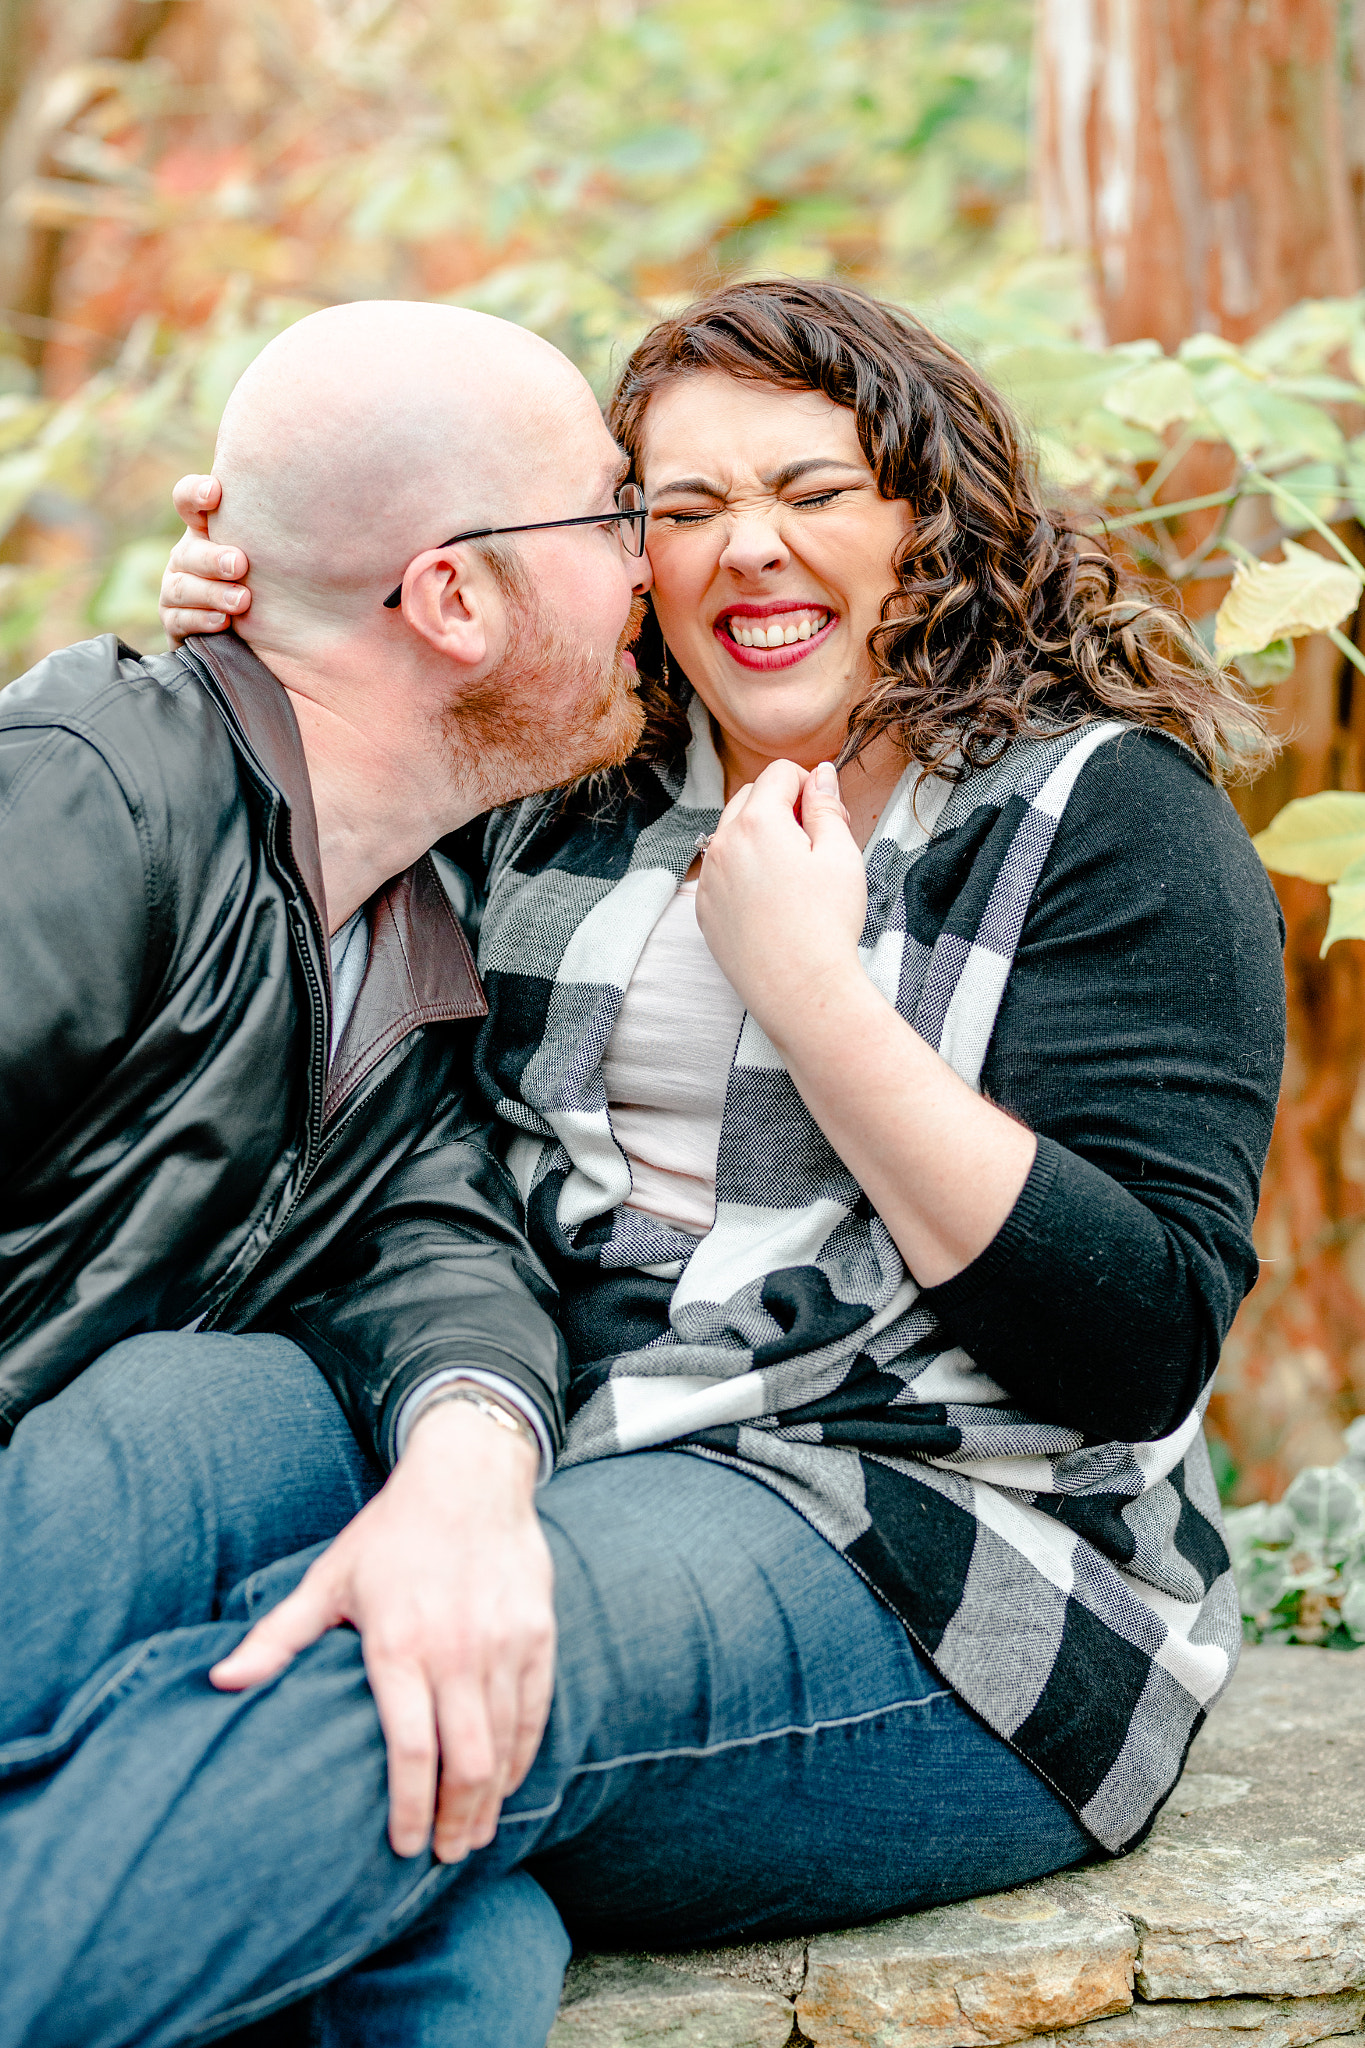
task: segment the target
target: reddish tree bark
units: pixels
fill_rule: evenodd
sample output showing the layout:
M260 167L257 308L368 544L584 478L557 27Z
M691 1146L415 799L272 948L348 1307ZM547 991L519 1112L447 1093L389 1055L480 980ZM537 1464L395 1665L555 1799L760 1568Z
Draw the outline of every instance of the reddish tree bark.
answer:
M1113 342L1155 335L1170 350L1187 334L1208 330L1243 339L1300 298L1353 292L1360 285L1360 254L1344 130L1336 0L1041 0L1038 86L1039 190L1046 234L1055 244L1093 249L1105 331Z
M1038 185L1045 231L1053 245L1090 251L1107 340L1157 337L1168 350L1198 330L1244 339L1302 297L1347 295L1361 286L1361 207L1365 176L1365 0L1347 17L1344 71L1337 0L1039 0ZM1229 1337L1209 1417L1237 1469L1237 1498L1277 1497L1295 1469L1339 1455L1341 1426L1365 1401L1365 947L1350 941L1318 960L1328 901L1320 886L1277 882L1288 925L1286 956L1290 1039L1286 1075L1257 1226L1264 1273ZM1259 830L1289 798L1332 787L1365 789L1365 691L1328 640L1301 641L1295 675L1275 693L1274 722L1290 742L1273 771L1237 800L1250 829ZM1195 449L1162 492L1174 501L1226 482L1226 450ZM1215 604L1223 591L1201 584L1192 611Z

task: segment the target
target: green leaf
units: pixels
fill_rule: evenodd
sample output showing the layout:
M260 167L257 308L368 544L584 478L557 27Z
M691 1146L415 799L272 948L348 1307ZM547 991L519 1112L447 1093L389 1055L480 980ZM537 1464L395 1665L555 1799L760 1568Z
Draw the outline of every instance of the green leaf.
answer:
M51 403L7 392L0 396L0 455L7 455L34 441L53 410Z
M1362 396L1361 387L1355 382L1328 375L1310 375L1299 377L1280 377L1275 380L1275 390L1286 396L1323 403L1360 403Z
M1343 495L1357 519L1365 521L1365 455L1348 458L1343 470Z
M1286 397L1249 378L1219 379L1219 389L1209 391L1205 400L1208 413L1237 455L1244 460L1300 456L1335 462L1342 458L1345 438L1329 413L1314 404Z
M1193 379L1184 364L1173 360L1165 360L1142 366L1122 377L1106 391L1102 404L1122 419L1159 434L1171 424L1193 418L1199 410L1199 402Z
M1206 1433L1206 1441L1213 1473L1221 1502L1227 1503L1235 1489L1239 1476L1239 1470L1228 1445L1220 1438L1210 1433Z
M1064 496L1080 494L1087 498L1104 495L1113 485L1118 474L1110 463L1097 453L1089 453L1078 447L1070 437L1044 431L1036 435L1040 475L1045 487Z
M1073 428L1092 408L1101 406L1121 364L1113 355L1066 344L1036 344L1004 349L991 354L990 374L1035 427L1043 431Z
M1343 496L1358 519L1365 520L1365 435L1358 435L1348 445L1342 476Z
M1271 390L1254 390L1252 401L1265 426L1266 438L1262 445L1268 453L1274 447L1329 463L1339 463L1344 453L1345 439L1334 418L1324 407Z
M1335 464L1324 462L1304 465L1277 474L1275 479L1306 508L1325 521L1332 519L1342 496L1340 472ZM1311 523L1305 519L1301 510L1278 491L1271 491L1271 503L1275 519L1292 534L1308 530Z
M1258 1548L1282 1546L1293 1540L1296 1531L1292 1516L1280 1505L1258 1502L1242 1507L1224 1508L1224 1519L1228 1544L1235 1568L1240 1572ZM1210 1439L1210 1446L1218 1439ZM1223 1456L1228 1455L1224 1445Z
M1365 1470L1365 1416L1357 1416L1347 1427L1344 1432L1345 1453L1340 1463L1359 1480Z
M1287 1573L1283 1554L1254 1550L1237 1576L1241 1606L1244 1614L1257 1618L1266 1617L1284 1595Z
M1245 346L1246 360L1261 370L1296 376L1319 370L1349 344L1359 318L1358 302L1347 297L1303 301L1286 311Z
M1320 957L1325 957L1331 946L1342 939L1365 938L1365 856L1346 868L1337 880L1328 887L1331 906L1328 925L1320 950Z
M1341 1562L1365 1526L1365 1501L1356 1482L1338 1468L1322 1466L1302 1469L1288 1487L1282 1500L1312 1551L1322 1561Z
M1358 1579L1349 1585L1340 1602L1341 1623L1359 1640L1365 1637L1365 1582Z
M12 394L31 395L36 389L36 376L31 367L20 358L10 353L0 345L0 394Z
M1165 452L1164 443L1150 430L1108 410L1107 406L1090 409L1075 425L1074 436L1078 447L1127 463L1158 461Z
M1365 568L1356 574L1344 565L1287 539L1282 545L1283 562L1240 566L1218 611L1215 647L1220 660L1227 661L1246 653L1257 653L1274 641L1323 631L1338 624L1356 609L1365 583Z
M1248 686L1258 689L1270 688L1288 679L1297 664L1292 639L1284 638L1272 642L1258 653L1245 653L1237 657L1237 666Z
M1244 365L1243 355L1236 345L1219 335L1203 332L1182 339L1177 351L1178 360L1196 372L1207 370L1217 365L1234 364L1240 367Z
M420 242L465 224L473 209L464 169L451 151L427 152L391 176L378 179L365 194L351 218L351 231L361 239L392 236L406 242Z
M1291 801L1252 842L1267 869L1319 882L1334 883L1365 856L1365 793L1326 791Z

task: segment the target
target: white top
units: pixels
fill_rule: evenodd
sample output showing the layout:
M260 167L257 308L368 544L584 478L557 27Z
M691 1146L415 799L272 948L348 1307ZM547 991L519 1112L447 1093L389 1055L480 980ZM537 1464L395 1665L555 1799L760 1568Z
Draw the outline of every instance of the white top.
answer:
M366 907L362 906L331 937L332 1006L330 1060L334 1057L355 1005L368 963L369 929Z
M628 987L602 1062L612 1130L630 1165L633 1189L627 1205L699 1236L708 1232L715 1221L717 1156L725 1095L745 1008L703 939L696 917L697 881L683 881L646 943Z

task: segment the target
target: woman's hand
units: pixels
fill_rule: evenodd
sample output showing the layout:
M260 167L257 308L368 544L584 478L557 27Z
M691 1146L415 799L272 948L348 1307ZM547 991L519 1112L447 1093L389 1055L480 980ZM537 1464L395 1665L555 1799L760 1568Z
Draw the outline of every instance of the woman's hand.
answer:
M781 1043L783 1020L794 1007L836 1000L840 986L863 976L856 952L866 917L867 894L863 858L849 827L833 766L823 762L810 774L789 761L777 761L737 793L725 810L704 861L697 899L697 918L711 951L734 988L774 1042Z
M186 532L171 553L160 589L160 619L170 645L175 646L192 634L206 634L224 630L231 617L241 617L251 605L251 594L238 579L246 577L250 564L242 549L221 547L208 537L208 519L221 500L221 486L214 476L191 475L181 478L172 491L174 507L186 524Z
M789 762L776 762L728 804L704 861L697 901L698 921L717 961L776 1049L807 1108L881 1217L914 1278L924 1286L940 1285L970 1264L996 1237L1028 1179L1037 1147L1033 1133L981 1098L897 1012L864 971L857 952L866 916L865 867L828 763L808 774Z

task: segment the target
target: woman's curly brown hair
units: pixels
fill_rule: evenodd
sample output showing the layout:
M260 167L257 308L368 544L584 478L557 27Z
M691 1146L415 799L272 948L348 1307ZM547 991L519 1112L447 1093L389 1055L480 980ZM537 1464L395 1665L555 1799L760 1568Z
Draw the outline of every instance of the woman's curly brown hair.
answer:
M677 376L708 371L797 391L817 391L854 414L861 444L884 498L907 501L914 520L894 563L897 581L867 642L875 680L852 714L843 762L884 732L927 769L958 780L992 760L1014 736L1056 732L1105 715L1162 729L1187 744L1219 781L1255 772L1270 751L1263 719L1232 674L1219 670L1183 616L1151 598L1131 573L1045 506L1031 449L1005 402L966 360L909 314L851 287L813 280L727 284L650 330L632 353L607 411L608 424L639 472L644 425L652 394ZM640 753L651 760L674 757L687 737L677 701L652 681L643 690L649 717ZM643 677L657 677L663 648L652 614L637 654Z

